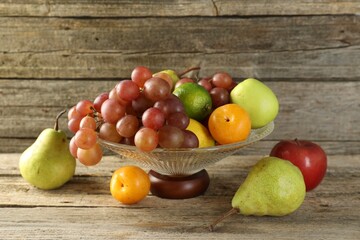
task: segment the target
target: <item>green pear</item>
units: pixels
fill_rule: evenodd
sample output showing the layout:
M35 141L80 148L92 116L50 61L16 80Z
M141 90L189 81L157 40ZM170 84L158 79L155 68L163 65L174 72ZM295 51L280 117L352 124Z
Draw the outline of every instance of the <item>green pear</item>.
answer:
M23 152L19 161L19 167L22 177L28 182L38 188L47 190L61 187L64 184L71 179L74 174L76 166L76 161L69 151L69 145L66 134L62 131L58 129L58 120L65 111L63 111L56 117L56 121L54 129L48 128L42 131L34 143Z
M251 126L253 129L260 128L266 125L275 119L278 113L279 109L279 105L277 97L271 89L259 80L253 78L249 78L236 85L234 89L230 93L230 98L231 102L235 103L241 106L249 113L251 121Z
M300 169L294 165L289 161L274 157L265 157L254 165L243 183L236 192L232 200L232 209L212 224L209 227L211 231L214 229L215 225L227 217L235 213L239 213L243 215L249 215L262 216L266 215L271 216L282 216L290 214L299 208L303 202L305 197L306 191L305 183Z

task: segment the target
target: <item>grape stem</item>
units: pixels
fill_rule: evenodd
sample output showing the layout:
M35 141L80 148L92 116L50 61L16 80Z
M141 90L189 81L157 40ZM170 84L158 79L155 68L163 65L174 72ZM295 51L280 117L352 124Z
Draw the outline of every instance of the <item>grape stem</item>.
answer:
M96 109L92 107L90 108L93 112L93 116L97 119L99 115L99 114L96 110ZM90 113L89 115L91 116Z
M223 215L216 220L211 224L209 225L209 229L212 233L213 232L215 227L218 223L222 221L226 218L236 213L239 213L240 210L237 208L233 208L231 209Z
M95 117L96 125L97 123L96 131L99 131L100 127L103 123L103 120L99 120L99 112L93 107L91 107L92 112L93 110L93 116Z
M199 70L202 68L198 67L192 67L190 68L189 68L182 72L178 75L180 79L183 75L184 75L192 71Z
M59 118L67 111L66 109L64 110L59 113L58 114L56 117L54 128L55 131L59 131L58 130L59 123L58 125Z

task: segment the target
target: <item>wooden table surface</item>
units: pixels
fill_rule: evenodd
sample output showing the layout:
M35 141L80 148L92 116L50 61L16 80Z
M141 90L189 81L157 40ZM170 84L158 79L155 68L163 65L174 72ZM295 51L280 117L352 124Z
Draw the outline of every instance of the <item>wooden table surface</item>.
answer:
M262 156L245 156L235 155L227 158L207 168L211 179L210 186L204 195L192 199L178 200L163 199L150 195L138 204L129 206L123 205L112 198L109 191L109 183L112 172L121 166L133 164L113 156L106 156L98 166L88 168L78 164L76 173L72 180L60 189L49 191L45 191L34 188L24 181L19 174L18 165L19 154L0 154L0 239L360 239L360 155L329 155L327 175L320 186L307 194L304 202L300 208L292 214L284 217L247 217L236 215L218 225L215 232L208 232L208 224L230 208L230 203L233 195L246 176L250 168Z

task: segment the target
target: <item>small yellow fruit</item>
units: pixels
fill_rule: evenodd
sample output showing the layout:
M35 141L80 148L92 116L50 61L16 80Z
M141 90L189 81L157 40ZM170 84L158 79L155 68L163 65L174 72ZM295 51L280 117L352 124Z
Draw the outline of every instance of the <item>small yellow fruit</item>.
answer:
M215 145L215 141L212 137L207 128L199 122L195 120L190 118L190 122L187 128L185 129L189 130L194 133L197 137L199 141L199 148L210 147L214 146Z

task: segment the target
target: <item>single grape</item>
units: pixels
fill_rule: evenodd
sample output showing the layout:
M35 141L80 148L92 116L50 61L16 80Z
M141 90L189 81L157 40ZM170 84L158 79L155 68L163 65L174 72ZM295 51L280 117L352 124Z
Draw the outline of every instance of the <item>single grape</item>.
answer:
M117 122L116 127L117 132L123 137L129 138L134 136L139 129L140 125L139 121L137 117L132 115L126 115L123 117Z
M134 141L136 147L143 151L151 151L157 147L159 140L158 133L154 130L150 128L143 127L135 134Z
M118 103L116 100L112 99L108 99L103 103L101 107L101 111L102 117L105 122L110 122L108 123L116 124L118 120L124 116L126 111L126 108Z
M199 146L199 142L198 138L194 133L189 130L183 130L184 135L184 139L183 143L181 147L184 148L198 148Z
M231 76L228 73L224 72L219 72L214 75L212 79L212 84L216 87L218 87L228 89L232 84L233 80Z
M77 152L78 148L75 142L75 137L72 137L69 143L69 148L71 155L75 158L77 158Z
M217 108L218 107L226 104L230 102L230 97L229 93L226 89L218 87L216 87L210 90L210 95L212 99L213 108Z
M152 73L149 68L142 66L136 66L138 67L134 68L131 74L131 80L134 82L141 88L143 87L145 82L152 77Z
M118 99L118 97L116 93L116 86L110 90L108 99L112 99L117 101Z
M154 102L149 99L146 98L143 92L141 92L138 98L134 100L133 100L131 104L133 109L138 117L141 117L145 111L147 109L153 106Z
M105 93L102 93L96 97L93 103L94 103L94 107L97 112L100 112L101 110L101 106L105 100L107 100L109 97L109 93L107 92L103 92Z
M169 85L171 90L172 88L173 90L173 86L174 84L172 78L170 75L164 72L159 72L154 74L153 73L153 77L157 77L162 79L166 81Z
M126 105L130 104L131 101L125 101L125 100L120 98L117 93L116 88L117 84L109 93L109 99L112 99L116 101L121 105L124 106L128 106Z
M169 115L166 119L167 125L169 125L177 127L182 130L186 129L190 122L190 118L185 114L187 113L181 112L176 112L169 114Z
M171 100L176 101L182 105L182 103L179 97L173 94L170 94L167 99L164 100ZM178 111L182 111L184 110L180 110Z
M92 114L93 112L94 107L93 103L89 100L83 100L79 102L76 105L76 110L80 115L85 116L88 114Z
M172 94L166 99L155 102L154 107L159 109L164 113L166 117L175 112L185 112L184 106L178 97Z
M205 78L203 79L202 79L199 81L198 82L199 85L203 87L209 92L213 87L211 83L211 79Z
M99 137L102 139L113 142L117 143L121 141L122 137L123 136L120 136L116 129L116 126L113 124L105 122L100 126L99 133Z
M156 101L162 100L167 98L170 94L171 93L171 89L168 83L164 80L160 78L156 77L152 77L145 82L143 91L146 98L147 98L155 102Z
M162 148L180 148L182 145L184 141L184 134L182 130L176 127L168 125L166 125L161 128L160 128L158 132L159 144Z
M89 116L85 116L85 117L81 119L79 126L81 128L89 128L95 130L96 128L96 121L93 117Z
M75 134L80 128L80 123L82 119L83 118L71 118L68 122L68 128L71 132Z
M82 128L77 131L74 137L75 139L75 143L78 148L86 149L90 149L91 148L95 145L97 138L96 132L92 129L88 128Z
M77 157L82 164L86 166L91 166L95 165L100 162L101 158L102 160L103 153L101 148L99 144L97 142L92 148L88 149L84 149L78 148L77 153Z
M125 101L131 101L135 99L139 96L140 92L140 90L137 84L134 82L130 80L123 80L116 85L116 93L118 97L119 98L124 100Z
M68 120L70 120L74 118L81 118L84 116L82 115L76 111L76 105L72 107L71 107L68 112Z
M143 113L142 118L142 122L143 126L157 130L162 127L165 123L165 114L159 109L154 107L150 107L152 108L149 108Z

